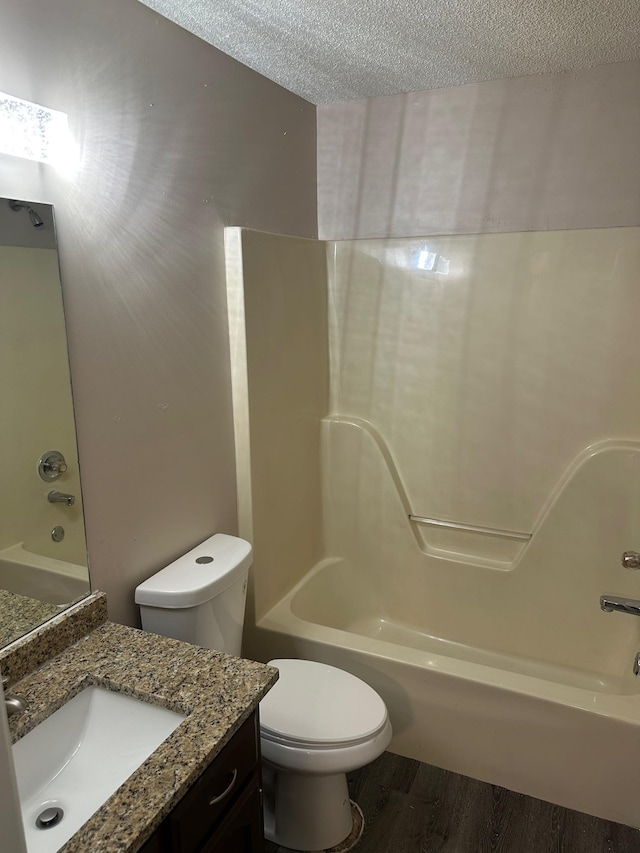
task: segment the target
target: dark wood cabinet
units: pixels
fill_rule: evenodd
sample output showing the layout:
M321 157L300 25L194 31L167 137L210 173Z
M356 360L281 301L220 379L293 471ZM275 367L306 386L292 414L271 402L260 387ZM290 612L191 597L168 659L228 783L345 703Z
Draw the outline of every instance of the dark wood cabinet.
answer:
M229 811L202 849L202 853L252 853L263 850L264 845L263 838L262 803L259 778L256 776L252 783L247 785L235 804Z
M243 725L141 849L140 853L232 853L260 853L264 850L258 718L256 711Z

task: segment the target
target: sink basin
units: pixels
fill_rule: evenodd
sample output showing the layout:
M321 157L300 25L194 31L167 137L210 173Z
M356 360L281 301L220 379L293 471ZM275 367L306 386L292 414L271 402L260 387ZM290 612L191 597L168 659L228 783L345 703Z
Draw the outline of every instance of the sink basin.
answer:
M58 850L177 727L185 716L161 707L145 703L128 696L93 686L82 691L13 746L13 753L28 851L32 853L51 853ZM40 828L36 822L39 817L48 826ZM61 818L58 814L57 809L64 811Z

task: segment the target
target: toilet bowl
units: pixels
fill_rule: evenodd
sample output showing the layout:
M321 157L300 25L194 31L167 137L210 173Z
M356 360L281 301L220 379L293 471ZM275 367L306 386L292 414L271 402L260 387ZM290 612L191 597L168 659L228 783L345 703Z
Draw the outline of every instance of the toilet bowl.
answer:
M376 759L388 747L392 732L385 703L374 690L355 676L334 667L308 660L278 659L269 662L280 671L280 679L260 704L260 729L264 774L265 836L279 845L297 850L325 850L339 844L351 833L352 815L345 774Z
M386 707L380 696L360 679L334 667L312 661L283 659L269 662L280 670L280 679L260 704L260 728L263 763L266 838L286 847L306 851L326 850L342 842L352 831L352 815L345 774L374 760L388 747L392 733ZM218 533L138 586L134 598L140 606L143 629L234 655L240 655L248 572L252 559L251 545L240 538Z

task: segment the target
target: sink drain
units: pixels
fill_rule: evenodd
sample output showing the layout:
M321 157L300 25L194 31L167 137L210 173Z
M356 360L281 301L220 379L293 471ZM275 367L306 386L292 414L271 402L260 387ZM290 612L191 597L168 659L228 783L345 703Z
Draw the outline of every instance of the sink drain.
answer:
M58 807L49 807L41 812L36 819L35 824L38 829L49 829L59 824L65 814L62 809Z

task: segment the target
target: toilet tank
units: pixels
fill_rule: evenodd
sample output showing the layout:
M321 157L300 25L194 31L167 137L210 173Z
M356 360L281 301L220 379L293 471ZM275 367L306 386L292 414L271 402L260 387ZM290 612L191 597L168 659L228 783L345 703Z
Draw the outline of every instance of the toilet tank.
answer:
M252 546L244 540L225 534L216 534L136 587L135 600L140 607L143 630L159 634L238 656L241 650L248 573L252 560Z

